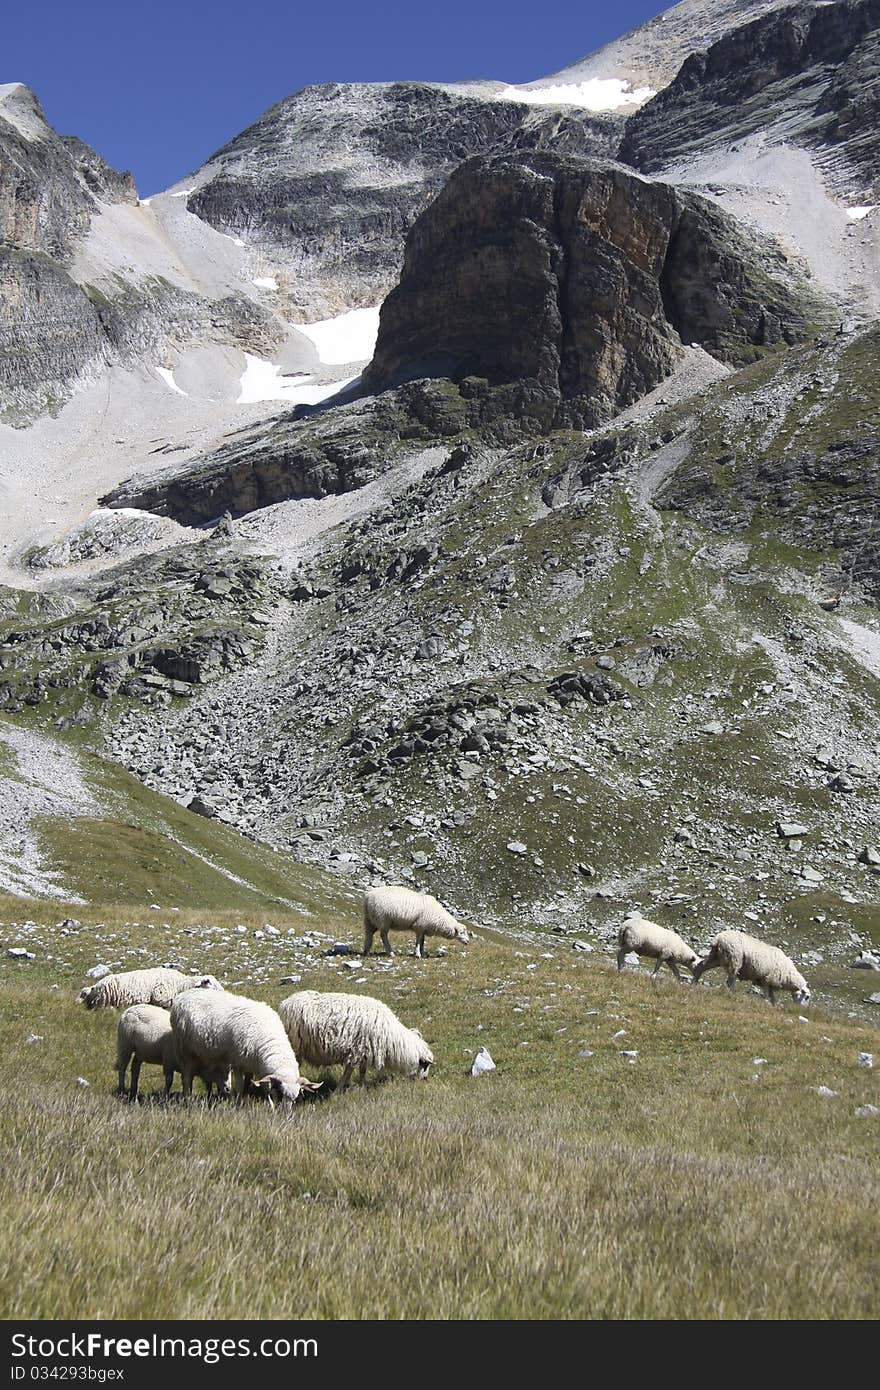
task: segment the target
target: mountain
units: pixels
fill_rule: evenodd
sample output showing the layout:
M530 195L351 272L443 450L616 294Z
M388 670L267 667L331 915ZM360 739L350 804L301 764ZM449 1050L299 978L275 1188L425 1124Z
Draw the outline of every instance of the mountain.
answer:
M124 824L142 864L167 865L168 840L250 885L259 902L281 890L265 865L273 852L303 887L406 880L489 922L576 934L601 950L632 905L701 941L720 925L749 927L788 944L829 1000L870 1013L846 966L878 926L878 603L879 213L876 205L877 0L795 5L684 3L553 77L526 84L327 84L288 97L171 190L145 200L86 147L52 133L26 88L3 89L0 125L4 351L0 356L0 777L35 789L25 814L0 831L0 872L6 885L89 896L79 863ZM66 768L68 795L48 800L49 768ZM82 821L74 855L63 826ZM163 870L138 871L140 894Z

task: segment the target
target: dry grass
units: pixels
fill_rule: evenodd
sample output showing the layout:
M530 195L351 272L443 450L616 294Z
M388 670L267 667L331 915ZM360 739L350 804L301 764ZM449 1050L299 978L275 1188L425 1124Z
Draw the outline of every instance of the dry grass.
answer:
M876 1073L858 1068L856 1054L876 1050L876 1030L819 1014L803 1025L791 1007L775 1012L757 998L615 975L607 961L578 956L563 945L530 947L489 937L440 959L367 965L367 985L342 984L340 965L315 953L299 987L357 988L378 994L429 1037L438 1061L428 1083L392 1082L300 1107L286 1117L253 1101L240 1107L120 1102L112 1095L115 1015L77 1011L71 998L94 954L85 930L66 951L67 964L3 962L2 1048L8 1081L3 1098L0 1311L5 1318L191 1317L540 1318L847 1318L877 1315L877 1118L857 1118L856 1107L878 1101ZM471 1051L483 1041L498 1062L498 1073L476 1081L466 1075ZM276 977L252 991L276 1004L288 990ZM141 1086L158 1092L162 1073L145 1068ZM193 931L196 915L181 914L175 930ZM637 1064L628 1064L620 1049L638 1049ZM822 1084L840 1093L831 1100L816 1094Z

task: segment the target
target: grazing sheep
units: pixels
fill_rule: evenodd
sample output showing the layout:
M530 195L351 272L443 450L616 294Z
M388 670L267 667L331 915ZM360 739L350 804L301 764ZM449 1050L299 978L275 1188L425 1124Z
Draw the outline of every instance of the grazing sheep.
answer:
M675 932L637 915L627 917L622 926L618 938L617 966L620 972L623 968L626 955L630 952L656 959L657 963L652 973L652 978L656 976L665 962L679 981L684 982L678 967L682 965L693 970L699 960L698 954Z
M77 1002L84 1003L87 1009L104 1008L126 1008L135 1004L149 1004L169 1010L176 995L183 991L198 989L221 991L223 986L211 975L191 975L166 967L151 968L107 975L93 985L84 987L77 997Z
M780 949L745 933L737 931L723 931L716 936L711 945L709 953L694 969L693 974L695 983L708 970L720 967L727 969L727 983L730 990L734 991L737 978L754 982L764 987L771 1004L775 1004L777 991L786 990L792 993L796 1002L803 1005L809 1002L811 993L806 981L789 957Z
M465 944L469 943L469 935L465 926L451 915L434 897L400 886L384 886L368 890L365 895L363 909L365 931L363 953L369 955L375 931L379 931L386 954L393 955L389 941L389 931L413 931L416 936L415 956L423 958L425 937L429 935L458 940Z
M347 1087L354 1067L359 1067L359 1082L363 1086L368 1067L378 1072L395 1073L425 1079L434 1056L420 1033L405 1026L386 1004L374 997L302 990L283 1000L278 1009L294 1051L303 1063L316 1066L344 1065L340 1089Z
M181 1070L168 1010L145 1003L129 1007L121 1016L117 1026L118 1094L126 1094L125 1075L130 1060L131 1064L129 1099L133 1101L137 1098L140 1069L143 1063L162 1065L165 1078L165 1095L170 1094L175 1072ZM220 1067L203 1069L197 1072L205 1083L209 1100L215 1085L219 1095L229 1094L229 1071Z
M184 1097L190 1096L193 1076L202 1067L225 1067L233 1070L236 1096L242 1097L250 1079L263 1092L283 1102L295 1102L303 1089L316 1089L300 1076L297 1060L278 1013L267 1004L241 996L216 991L187 991L176 998L171 1009L170 1019L180 1059Z

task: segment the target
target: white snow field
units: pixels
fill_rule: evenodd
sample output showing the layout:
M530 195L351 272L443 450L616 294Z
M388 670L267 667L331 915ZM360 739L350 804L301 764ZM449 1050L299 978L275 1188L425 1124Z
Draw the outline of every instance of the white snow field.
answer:
M325 365L341 365L351 363L367 362L372 358L378 333L380 306L354 309L330 319L307 324L297 323L292 326L313 343L318 353L319 361Z
M170 369L157 366L155 369L157 373L166 383L171 390L185 397L188 393L183 390L175 383L173 371Z
M317 383L310 374L301 374L294 378L283 376L279 365L267 361L249 353L245 353L246 367L241 379L241 387L237 404L249 404L278 400L304 404L316 404L330 397L354 381L354 377L339 381Z
M591 78L577 83L548 85L541 88L508 86L496 94L496 99L522 102L528 104L543 105L547 104L577 106L597 113L616 110L622 107L641 105L656 94L656 90L648 86L633 88L630 82L616 78Z

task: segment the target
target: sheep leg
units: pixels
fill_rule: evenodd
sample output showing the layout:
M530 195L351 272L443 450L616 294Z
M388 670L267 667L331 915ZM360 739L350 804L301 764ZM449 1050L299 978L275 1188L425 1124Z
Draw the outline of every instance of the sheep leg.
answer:
M126 1083L126 1072L130 1058L130 1054L124 1057L120 1054L117 1059L118 1075L118 1083L117 1094L124 1096L127 1090Z
M375 928L365 923L364 943L362 954L365 956L370 954L372 948L372 944L375 933Z
M345 1090L349 1084L354 1067L353 1062L345 1065L338 1089L340 1091Z
M775 1006L777 1002L777 992L775 988L769 985L766 987L767 991L767 997L772 1006Z
M383 926L380 930L380 935L386 955L392 956L393 954L389 939L389 928Z
M670 969L679 983L685 983L679 969L677 963L673 961L668 962Z
M651 978L655 978L658 974L664 962L664 957L658 957L656 965L654 969L651 973Z
M363 1087L366 1081L367 1063L368 1062L364 1061L360 1063L359 1072L359 1085Z
M417 933L416 938L415 954L417 958L424 958L426 953L424 948L425 938L425 932Z
M735 990L737 978L737 973L735 969L728 972L727 981L727 988L733 993Z
M175 1067L164 1069L165 1084L164 1093L167 1098L170 1094L172 1089L175 1072Z
M129 1100L133 1102L137 1100L139 1077L141 1066L141 1060L135 1055L132 1060L131 1066L129 1096Z
M625 958L627 954L627 948L621 947L617 954L617 968L620 973L624 970Z
M195 1068L195 1063L191 1060L183 1060L181 1067L182 1093L185 1101L189 1102L192 1092L192 1085Z

